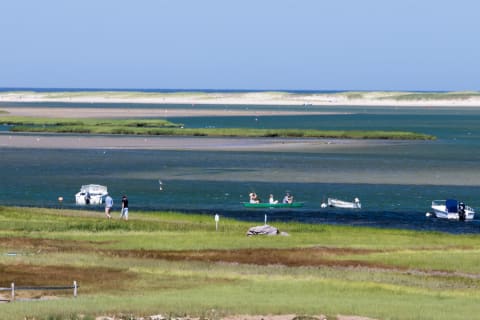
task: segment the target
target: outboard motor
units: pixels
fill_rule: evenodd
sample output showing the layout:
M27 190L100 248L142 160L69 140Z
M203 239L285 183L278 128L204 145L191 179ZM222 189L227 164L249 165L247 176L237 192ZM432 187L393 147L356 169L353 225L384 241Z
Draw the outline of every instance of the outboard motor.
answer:
M465 221L466 217L465 209L465 205L462 201L459 205L458 216L459 214L459 220L461 221Z

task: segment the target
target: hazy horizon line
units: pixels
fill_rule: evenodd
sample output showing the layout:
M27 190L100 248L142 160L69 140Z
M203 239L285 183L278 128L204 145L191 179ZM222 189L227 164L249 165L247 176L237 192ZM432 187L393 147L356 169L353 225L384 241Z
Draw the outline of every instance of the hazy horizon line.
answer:
M135 91L136 92L161 92L165 93L184 92L204 92L208 93L219 92L237 92L241 93L254 92L276 92L299 93L331 93L354 92L407 92L430 93L463 92L479 92L476 90L400 90L391 89L387 90L347 89L245 89L231 88L227 89L213 88L118 88L98 87L94 88L84 87L0 87L0 92L19 91L50 92L60 92L65 91L86 92L91 91L100 92L104 91L127 92Z

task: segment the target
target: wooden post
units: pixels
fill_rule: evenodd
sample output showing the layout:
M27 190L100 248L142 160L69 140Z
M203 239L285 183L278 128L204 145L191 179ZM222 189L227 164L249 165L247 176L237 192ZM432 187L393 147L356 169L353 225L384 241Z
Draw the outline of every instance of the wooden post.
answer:
M216 227L216 231L218 231L219 218L220 218L218 214L215 214L215 218L213 219L215 219Z
M11 301L12 303L15 299L15 285L12 281L11 286Z
M77 282L75 281L73 281L73 289L74 289L73 293L74 297L77 297Z

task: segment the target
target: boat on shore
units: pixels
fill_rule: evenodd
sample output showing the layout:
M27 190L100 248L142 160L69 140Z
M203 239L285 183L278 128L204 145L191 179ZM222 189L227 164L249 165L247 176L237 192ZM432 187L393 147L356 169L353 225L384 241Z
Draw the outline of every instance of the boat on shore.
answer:
M327 200L327 204L322 204L322 207L327 207L325 206L340 208L359 209L361 208L361 204L359 199L357 198L354 199L354 202L349 202L333 198L328 198Z
M268 202L262 203L257 203L243 202L243 206L247 208L299 208L304 206L303 202L283 203L266 203Z
M99 205L105 202L104 200L108 193L107 187L102 185L94 184L90 184L86 185L82 185L79 192L75 194L76 205Z
M463 221L466 220L473 220L475 213L474 209L455 199L448 199L446 200L433 200L431 207L434 213L427 213L427 216L433 216L437 218L450 219Z

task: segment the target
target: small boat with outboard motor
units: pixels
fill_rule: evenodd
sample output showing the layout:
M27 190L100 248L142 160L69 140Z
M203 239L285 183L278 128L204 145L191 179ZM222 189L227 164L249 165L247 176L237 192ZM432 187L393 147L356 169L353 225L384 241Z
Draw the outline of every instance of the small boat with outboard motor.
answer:
M426 216L433 216L438 218L460 220L460 221L469 220L473 220L475 213L474 209L468 206L463 202L459 201L455 199L448 199L446 200L433 200L431 206L433 213L427 212Z

